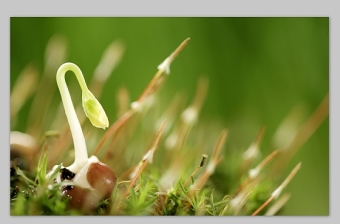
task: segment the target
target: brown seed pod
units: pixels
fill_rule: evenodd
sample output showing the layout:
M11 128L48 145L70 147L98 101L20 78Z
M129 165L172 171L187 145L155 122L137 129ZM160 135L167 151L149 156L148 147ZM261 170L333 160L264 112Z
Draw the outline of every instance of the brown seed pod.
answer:
M101 193L104 199L106 199L110 197L113 190L115 186L116 182L117 179L115 174L110 167L109 167L105 164L101 162L96 162L98 163L93 163L89 166L87 174L87 180L92 188L97 191Z
M114 188L116 183L117 179L115 174L110 167L103 163L98 160L98 161L91 162L84 166L84 168L73 178L74 186L66 186L63 190L63 195L69 197L69 207L75 209L79 209L86 213L91 213L96 209L98 205L101 200L109 199Z
M74 186L68 185L70 186L67 186L63 189L62 194L63 196L69 198L68 207L72 209L75 209L80 210L87 214L92 213L97 207L98 202L99 203L100 199L92 190L84 188L78 186Z

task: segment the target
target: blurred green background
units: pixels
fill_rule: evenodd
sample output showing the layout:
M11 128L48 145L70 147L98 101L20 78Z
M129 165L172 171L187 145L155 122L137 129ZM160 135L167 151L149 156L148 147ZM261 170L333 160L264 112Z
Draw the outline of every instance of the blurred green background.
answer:
M106 47L114 40L118 38L125 42L126 50L121 62L107 82L100 100L111 122L116 119L116 106L115 99L116 89L123 85L128 89L132 100L136 99L156 72L158 66L185 38L190 37L189 43L172 64L170 76L163 89L171 94L179 90L185 90L190 97L194 95L198 78L203 75L209 77L209 92L201 114L202 119L219 120L229 131L228 143L225 152L227 158L229 150L236 148L245 150L253 140L260 126L266 127L261 147L264 155L273 150L271 145L274 133L282 120L296 105L303 105L305 109L304 121L316 108L329 91L329 17L309 18L247 18L181 18L177 17L169 18L113 18L23 18L18 17L10 19L10 83L12 87L18 75L29 62L33 61L42 73L44 66L44 53L48 40L55 34L60 34L66 37L68 45L67 61L73 62L79 66L83 72L86 80L90 80ZM302 168L286 189L292 195L281 215L329 215L329 119L327 118L296 155L288 168L289 171L301 160ZM21 111L15 124L11 124L11 130L24 131L30 106L30 99Z

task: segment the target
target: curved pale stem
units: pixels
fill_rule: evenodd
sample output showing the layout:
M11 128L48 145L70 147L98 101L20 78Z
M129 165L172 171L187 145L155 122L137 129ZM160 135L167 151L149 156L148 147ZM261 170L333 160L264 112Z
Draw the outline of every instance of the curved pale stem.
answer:
M57 72L56 78L58 87L60 92L65 111L66 115L70 128L73 139L75 154L75 160L73 164L67 168L75 173L83 166L87 163L88 155L84 136L72 102L70 94L67 86L65 80L65 73L68 71L72 71L76 76L82 90L82 92L88 91L83 75L81 71L78 66L72 63L65 63L61 65Z

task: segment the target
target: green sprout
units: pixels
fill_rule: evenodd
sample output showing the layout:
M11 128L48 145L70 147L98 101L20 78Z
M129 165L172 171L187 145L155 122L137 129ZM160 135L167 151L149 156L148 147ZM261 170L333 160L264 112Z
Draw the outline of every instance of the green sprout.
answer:
M108 119L101 105L98 101L90 91L87 91L82 93L82 104L86 115L89 119L91 121L92 125L98 128L101 128L106 129L109 125Z
M77 173L88 161L88 156L87 149L84 136L72 102L70 94L65 81L65 73L70 70L75 74L82 91L82 103L84 111L86 115L94 126L100 128L106 129L109 125L108 119L104 110L99 102L90 91L87 86L83 75L79 67L73 63L65 63L61 65L57 72L56 78L58 87L60 92L66 115L70 128L72 134L75 152L75 159L74 163L67 168L72 172Z

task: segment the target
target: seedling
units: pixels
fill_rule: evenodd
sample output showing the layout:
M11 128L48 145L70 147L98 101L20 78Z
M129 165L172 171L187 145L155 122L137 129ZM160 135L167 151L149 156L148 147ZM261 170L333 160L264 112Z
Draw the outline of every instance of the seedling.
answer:
M56 179L59 182L65 180L72 180L75 185L66 187L62 190L64 194L70 196L70 206L76 208L85 206L85 210L89 208L87 207L94 204L103 198L109 198L116 183L116 177L113 171L105 164L99 161L95 155L88 158L88 154L84 136L72 102L70 94L65 81L65 73L70 70L75 74L82 90L82 103L84 111L94 127L106 129L109 125L108 119L104 110L99 102L87 87L85 80L81 71L78 66L72 63L66 63L61 65L57 72L56 78L58 86L60 92L66 115L70 128L73 140L75 153L75 158L74 163L67 167L62 167L61 171L62 171ZM53 173L57 166L53 166L55 167L46 175L49 176Z

